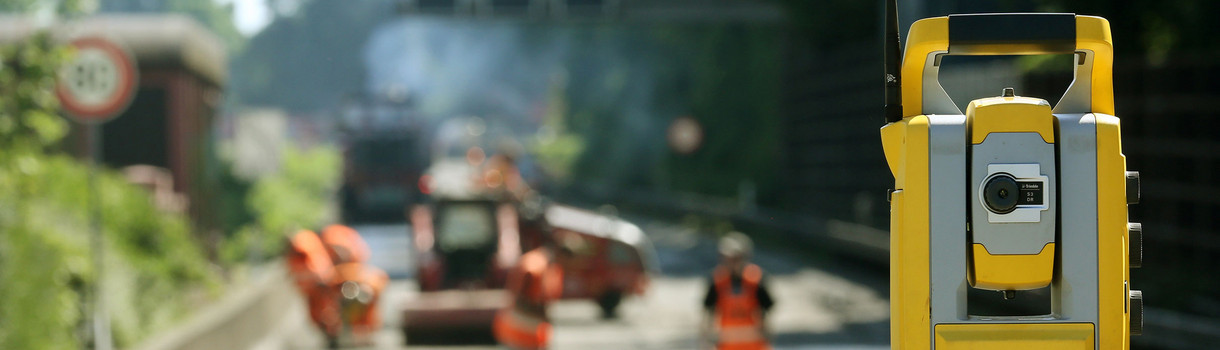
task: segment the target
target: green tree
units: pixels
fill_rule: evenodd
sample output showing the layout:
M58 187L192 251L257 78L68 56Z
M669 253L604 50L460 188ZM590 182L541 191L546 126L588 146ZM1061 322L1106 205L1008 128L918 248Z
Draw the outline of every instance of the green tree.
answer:
M754 183L764 196L775 189L779 169L780 31L778 27L731 24L661 25L632 28L612 25L574 29L570 59L565 64L569 76L565 92L565 126L583 140L583 151L573 166L574 183L606 185L615 188L701 193L723 197L734 197L742 183ZM693 154L677 155L667 147L666 131L672 121L681 116L692 117L700 123L704 132L703 144Z
M1220 12L1220 2L1187 0L1160 0L1156 1L1142 0L1116 1L1098 0L1032 0L1036 10L1050 12L1071 12L1105 17L1110 21L1117 54L1143 55L1151 64L1161 64L1173 55L1193 55L1204 57L1220 53L1220 40L1215 31L1215 15ZM1023 2L1010 0L1017 7Z
M43 235L30 204L39 189L31 178L40 168L39 155L46 148L60 140L66 132L66 123L57 115L58 101L53 92L55 71L65 57L65 50L54 45L45 32L17 44L0 48L0 194L5 210L0 211L0 281L0 299L6 304L0 310L0 348L74 348L76 338L55 334L69 329L78 321L79 315L71 284L72 271L63 268L69 256L63 254L66 247ZM23 266L41 260L40 265Z
M772 0L783 6L788 17L788 23L795 34L795 40L819 50L850 49L858 49L861 42L875 41L880 44L881 13L883 1L818 1L796 0ZM880 53L880 45L876 48Z
M43 0L0 0L0 12L13 12L24 13L33 11L37 9L37 5L41 2L46 2Z
M341 153L332 147L321 146L302 151L288 146L282 155L280 171L256 181L250 189L245 200L245 205L254 215L254 222L238 229L232 238L222 247L222 258L229 263L239 263L251 257L264 258L278 255L286 235L297 229L314 229L334 219L329 210L333 195L338 188L342 166Z
M38 152L58 142L65 134L67 130L66 122L58 115L59 104L53 88L55 81L55 71L66 57L68 51L54 45L47 33L41 33L20 44L6 47L0 50L0 59L3 63L0 67L0 149L8 150L7 155L20 155L26 152Z

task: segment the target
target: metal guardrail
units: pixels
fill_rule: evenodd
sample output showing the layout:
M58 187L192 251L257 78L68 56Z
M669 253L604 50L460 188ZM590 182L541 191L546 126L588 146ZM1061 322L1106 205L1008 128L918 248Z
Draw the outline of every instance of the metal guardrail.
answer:
M744 205L733 200L688 193L667 193L655 191L631 190L610 191L597 188L573 189L568 194L578 200L604 202L661 213L676 214L694 214L725 219L744 229L752 228L782 236L783 239L793 239L847 254L873 263L888 264L889 254L889 231L862 224L810 215Z

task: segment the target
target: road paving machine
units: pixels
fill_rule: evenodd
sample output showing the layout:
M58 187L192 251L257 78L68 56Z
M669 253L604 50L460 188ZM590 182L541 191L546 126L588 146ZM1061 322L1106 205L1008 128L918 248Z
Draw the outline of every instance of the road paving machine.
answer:
M891 206L891 343L893 349L1128 349L1130 336L1140 334L1142 326L1142 293L1131 289L1129 269L1141 265L1141 225L1128 222L1128 205L1139 202L1139 175L1127 170L1120 140L1120 120L1115 116L1112 79L1113 51L1109 23L1105 18L1067 14L971 14L921 19L911 26L900 66L896 5L887 0L886 63L886 125L880 129L884 151L896 185L889 195ZM1074 80L1055 106L1040 98L1021 96L1010 87L997 92L999 96L971 101L963 114L940 85L937 74L946 55L1036 55L1073 54ZM1038 311L1029 313L1015 304L1033 304Z

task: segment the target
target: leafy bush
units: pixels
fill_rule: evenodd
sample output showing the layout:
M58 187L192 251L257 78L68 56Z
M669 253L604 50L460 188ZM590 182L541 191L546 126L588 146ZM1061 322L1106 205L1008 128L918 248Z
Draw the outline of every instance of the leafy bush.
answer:
M251 258L263 258L278 255L287 234L302 228L314 229L335 219L331 211L332 197L339 184L342 167L341 155L337 149L327 146L320 146L302 151L287 146L282 154L280 172L256 180L245 201L248 208L254 215L254 223L240 228L222 248L222 260L231 263L245 261Z
M21 166L0 168L0 200L0 281L0 300L13 307L0 307L0 348L74 348L75 337L70 337L83 320L82 303L97 281L90 253L89 199L87 167L67 156L24 155L20 159ZM200 296L215 290L217 279L198 244L191 235L187 219L179 215L158 212L143 189L126 183L118 174L104 170L97 181L102 203L106 280L104 285L116 341L119 345L130 344L184 313L192 301L183 296Z
M0 234L0 320L0 349L80 349L86 316L84 306L97 281L97 271L90 256L89 192L88 167L68 156L45 153L65 135L67 123L58 115L58 102L53 94L54 72L68 52L53 45L49 37L42 33L16 45L0 48ZM192 235L189 222L184 216L157 211L146 191L128 183L116 173L103 169L96 180L103 217L105 287L116 345L129 345L181 315L194 300L188 299L215 290L217 278Z

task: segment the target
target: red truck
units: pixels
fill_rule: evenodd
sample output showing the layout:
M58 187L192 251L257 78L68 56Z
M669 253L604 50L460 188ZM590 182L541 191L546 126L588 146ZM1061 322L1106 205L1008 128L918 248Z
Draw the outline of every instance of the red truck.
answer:
M560 205L552 205L545 211L545 219L553 235L552 239L564 239L568 236L576 236L585 242L584 248L574 252L576 257L564 266L564 284L563 299L584 299L596 302L601 309L603 318L613 318L617 316L617 308L624 298L631 295L642 295L647 289L649 274L657 272L655 252L651 242L640 228L630 222L596 213Z

